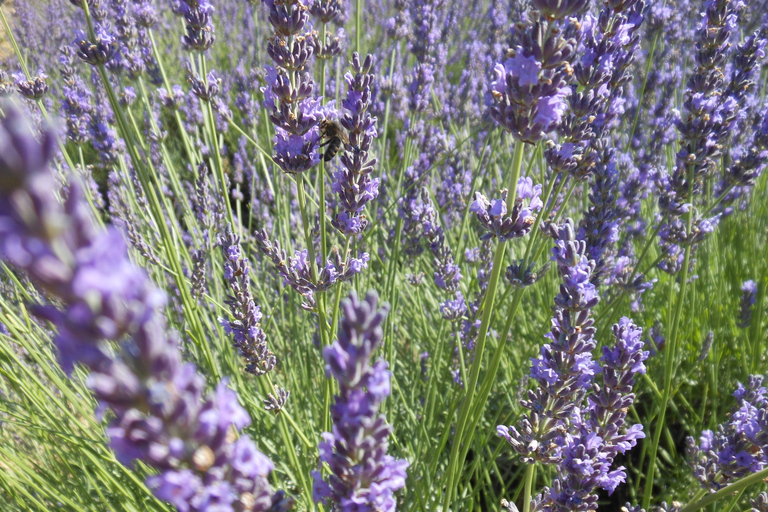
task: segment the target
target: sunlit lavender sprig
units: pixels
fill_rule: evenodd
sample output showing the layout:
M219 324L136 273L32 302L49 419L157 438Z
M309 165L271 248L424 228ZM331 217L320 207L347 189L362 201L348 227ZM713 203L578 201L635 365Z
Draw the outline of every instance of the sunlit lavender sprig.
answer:
M267 52L276 66L266 66L266 86L261 89L264 94L264 105L276 130L274 159L283 171L289 174L299 174L318 164L320 160L318 146L320 137L318 124L322 116L319 109L320 102L313 96L315 83L305 68L313 56L314 46L312 32L301 33L309 27L307 7L299 0L263 0L263 4L269 9L268 19L274 30L274 36L268 43Z
M543 203L540 197L542 188L540 184L534 186L531 178L521 177L517 183L517 193L512 210L508 215L507 204L508 189L504 189L501 193L501 198L490 201L480 192L476 192L475 200L470 207L470 211L474 213L485 233L479 237L482 241L496 236L500 241L504 241L524 236L530 232L536 219L535 214L543 208Z
M266 334L260 326L260 321L263 315L256 304L250 289L250 261L243 255L239 237L228 227L226 232L218 240L225 258L224 269L224 274L232 294L225 299L234 320L219 319L227 334L232 335L235 347L246 362L245 370L249 373L256 375L262 375L272 370L277 362L275 355L269 350L266 340Z
M562 461L558 466L558 473L550 488L545 489L534 510L557 512L592 511L597 510L597 489L604 489L611 495L618 485L627 479L624 467L612 468L616 455L624 453L635 446L638 440L644 438L641 423L627 428L625 424L627 413L634 401L633 389L635 375L645 373L644 361L649 353L643 351L642 330L632 323L630 319L624 317L612 327L616 344L613 348L603 347L602 366L603 380L601 384L594 383L586 408L574 413L574 430L565 436L565 443L562 449Z
M740 309L737 324L740 328L748 328L751 322L753 305L755 305L757 298L757 283L752 280L747 280L741 285L742 296L740 302Z
M214 7L209 0L176 0L176 13L180 15L184 18L186 32L181 39L182 45L187 51L191 51L203 52L209 49L215 41L215 30L212 20L212 15L214 11Z
M491 117L517 139L525 142L536 143L558 126L567 107L566 99L572 90L568 85L572 71L571 62L574 56L576 42L571 33L564 31L565 24L562 20L583 10L588 2L584 0L574 0L562 2L536 2L532 3L533 10L528 13L527 18L516 26L512 38L512 46L508 49L505 62L495 65L495 77L490 86L490 93L487 100Z
M41 72L37 75L28 79L22 73L16 74L16 88L20 95L30 100L36 101L42 99L49 89L46 79L48 78L46 74Z
M598 292L591 280L595 262L589 259L585 242L577 239L573 221L569 219L559 226L551 225L550 229L557 245L552 251L563 281L556 297L551 331L547 335L551 342L542 346L539 357L532 360L531 377L540 384L535 391L529 391L527 399L522 401L522 405L529 410L518 423L517 427L498 426L497 433L505 438L527 463L539 462L550 464L561 462L562 454L558 440L567 432L575 409L580 407L587 393L591 388L597 366L591 354L596 345L594 321L591 317L591 310L599 301Z
M741 383L733 394L737 401L737 406L732 409L728 421L718 425L716 433L709 430L703 431L698 444L691 436L686 441L688 458L694 474L703 488L715 492L733 481L768 467L768 402L762 376L751 375L745 388Z
M327 290L333 286L349 280L366 268L370 258L368 253L362 253L359 258L354 258L349 254L343 255L334 245L325 264L318 260L319 272L316 280L312 278L309 259L307 250L295 251L294 256L290 257L277 240L271 240L264 228L255 234L255 240L260 251L271 260L279 274L283 277L285 284L289 285L304 298L303 309L314 310L316 306L315 293Z
M380 360L372 364L371 360L374 352L381 344L383 337L382 325L389 311L388 305L379 309L377 294L370 291L362 302L354 292L341 305L343 314L339 327L338 340L323 350L327 376L335 378L339 385L339 392L331 408L333 431L324 433L320 446L320 469L313 473L314 482L313 499L330 505L331 509L339 512L368 511L395 512L396 502L393 493L405 486L407 461L387 454L388 444L387 439L393 430L379 410L381 403L390 393L390 374L386 360ZM328 477L323 477L323 464L329 468Z
M110 408L114 414L106 433L119 461L130 465L138 459L159 472L145 481L158 498L171 502L180 512L211 510L216 507L249 511L266 511L282 499L282 492L274 493L266 479L274 466L247 435L232 436L250 423L250 417L239 404L237 395L222 381L213 392L204 397L205 380L191 364L182 364L178 339L168 335L161 314L164 296L152 285L146 273L129 260L124 239L116 229L97 230L78 184L72 184L64 206L55 200L55 182L48 165L56 146L54 133L45 130L38 143L15 108L4 105L4 117L0 129L0 255L23 271L64 305L36 306L36 314L57 326L59 332L54 341L62 368L69 374L77 363L90 370L89 385L102 407ZM109 342L122 342L117 353Z
M735 124L741 107L736 98L726 95L725 68L730 48L729 37L736 27L738 2L727 0L714 0L707 3L701 24L697 30L697 34L694 71L687 83L684 104L684 111L677 125L681 138L681 148L676 155L675 167L670 174L662 172L659 178L659 187L663 192L658 204L667 218L660 228L659 233L666 256L659 268L669 273L676 273L683 267L683 255L686 246L691 246L692 252L708 233L712 232L719 221L719 215L709 218L697 217L690 226L683 223L680 218L685 214L693 215L691 208L698 208L705 184L716 171L719 158Z
M347 130L349 142L340 157L341 166L334 174L332 189L339 197L338 205L341 210L332 221L333 226L346 235L357 235L367 227L368 221L362 212L366 204L377 197L380 179L373 179L369 176L376 166L377 159L370 154L372 144L377 135L376 123L377 119L370 114L372 88L374 76L371 72L374 62L373 57L369 54L361 64L359 55L355 51L352 61L353 72L345 75L348 89L346 98L342 102L345 111L340 120L342 127Z

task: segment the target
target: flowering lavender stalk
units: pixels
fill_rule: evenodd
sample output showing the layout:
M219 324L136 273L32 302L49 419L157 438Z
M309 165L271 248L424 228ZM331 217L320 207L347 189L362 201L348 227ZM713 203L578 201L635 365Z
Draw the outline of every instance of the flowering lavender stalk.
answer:
M740 305L740 309L739 318L737 324L740 328L748 328L751 322L752 308L756 302L757 294L757 286L756 282L752 280L749 280L744 282L741 288L742 294Z
M693 208L700 203L705 184L717 169L718 160L735 124L740 108L738 101L734 97L725 95L724 69L730 47L729 38L737 23L736 5L728 0L715 0L707 3L702 22L697 31L696 51L695 55L696 67L687 84L684 106L685 112L677 125L681 138L681 148L676 155L676 164L670 176L662 171L658 186L663 192L658 204L668 219L662 225L659 233L666 259L660 264L660 269L672 274L677 273L683 266L685 248L690 246L691 262L694 250L707 234L713 231L719 221L719 214L711 218L693 218ZM689 221L684 223L681 217L685 214Z
M263 315L254 300L250 290L250 264L247 258L243 256L239 238L228 227L225 235L220 238L219 242L225 258L224 273L233 294L225 300L235 320L219 319L227 334L233 335L234 345L246 363L246 372L259 376L268 373L276 366L276 358L266 345L266 334L261 328L259 323Z
M642 330L632 323L630 319L624 317L612 327L616 344L614 348L603 347L602 366L603 384L593 384L593 393L589 395L587 407L574 415L574 432L565 435L565 444L562 449L562 461L558 466L558 475L551 488L545 490L535 510L546 510L554 512L593 511L597 509L596 489L601 488L612 494L616 487L627 478L623 467L610 470L616 455L624 453L636 445L638 439L644 438L641 423L627 428L625 424L627 412L634 402L635 396L632 392L635 375L645 373L644 361L649 353L643 351Z
M531 178L521 176L517 183L517 192L511 214L507 216L507 200L508 190L504 189L501 193L501 198L490 201L480 192L476 192L476 198L470 207L470 211L476 215L486 233L480 236L481 240L497 237L502 241L524 236L530 232L536 218L534 214L542 209L543 203L540 198L542 188L541 184L534 186ZM524 200L527 200L527 205L523 206Z
M305 298L305 302L301 304L304 309L314 310L316 306L315 294L329 289L335 284L344 282L349 280L366 268L370 258L368 253L364 253L358 258L351 257L350 254L342 255L337 247L333 247L325 265L321 267L315 280L311 274L310 263L307 250L295 251L294 256L289 257L278 241L270 240L265 229L255 234L255 238L260 251L272 261L285 282Z
M544 2L534 2L533 9L524 21L517 26L513 34L513 45L507 52L507 59L494 67L495 77L490 86L490 94L487 101L493 119L516 138L524 142L535 143L542 139L545 134L558 126L567 107L566 99L571 91L568 85L572 71L571 67L576 41L563 31L564 26L563 19L585 8L586 0L554 2L559 5L553 9Z
M315 481L313 496L315 501L330 505L332 510L339 512L367 511L395 512L396 503L393 493L404 487L408 461L387 455L388 437L393 431L384 414L379 414L380 403L390 394L390 375L386 361L381 360L371 365L372 354L381 344L383 336L382 324L386 317L389 309L386 305L379 310L376 292L369 292L362 302L354 292L341 305L343 313L339 329L338 339L324 350L327 376L338 380L340 391L331 410L334 431L322 433L323 441L319 444L321 467L312 474ZM322 463L328 464L330 475L324 480L322 475Z
M262 90L265 99L264 105L269 111L269 116L276 129L275 147L275 161L285 173L299 174L318 164L320 160L318 146L320 137L318 123L321 117L318 100L313 97L315 83L305 69L313 54L313 33L300 34L308 24L308 8L298 0L263 0L263 4L269 9L268 19L274 30L274 38L268 43L267 52L277 67L266 66L267 85Z
M180 512L211 510L267 511L282 500L282 492L274 492L266 479L274 466L247 435L231 436L251 423L248 414L239 404L237 395L222 381L213 392L204 397L205 380L191 364L182 364L178 340L167 334L160 312L164 299L142 270L129 261L124 239L116 229L97 230L77 184L72 185L65 205L58 204L54 195L56 185L47 163L54 154L55 138L52 132L44 131L38 143L16 109L4 105L5 117L0 125L0 253L63 304L36 307L37 315L57 325L59 332L54 341L62 368L69 374L78 363L90 370L89 384L101 406L110 408L115 416L106 432L119 461L128 465L139 459L159 472L145 481L158 498L171 502ZM117 357L108 342L124 341Z
M348 86L347 96L342 103L346 111L339 123L348 131L349 145L341 155L341 167L334 174L333 191L339 195L339 206L341 210L332 222L333 226L346 235L356 235L363 231L369 222L362 213L366 204L377 197L380 179L371 179L370 174L374 169L377 159L370 156L371 146L377 135L376 124L377 119L370 114L371 92L374 76L371 72L374 62L373 57L369 54L362 64L358 55L355 51L352 61L354 74L348 73L344 76Z
M550 227L556 240L553 256L563 280L560 286L560 292L555 298L555 306L551 332L546 336L552 341L542 346L540 356L532 361L530 376L539 383L538 390L528 392L528 399L522 401L522 405L531 412L523 416L516 427L498 426L497 433L506 439L521 456L523 461L532 464L537 461L548 464L560 462L562 455L555 441L566 433L574 410L580 406L591 387L593 377L597 368L591 354L596 344L591 310L599 301L598 292L591 280L595 262L588 258L586 243L577 239L573 221L569 218L563 225Z
M733 394L737 401L737 407L733 407L728 422L718 425L716 433L709 430L703 431L698 445L692 437L686 439L688 459L695 476L700 482L702 487L713 492L740 478L764 469L768 466L768 402L762 376L751 375L745 388L741 383Z

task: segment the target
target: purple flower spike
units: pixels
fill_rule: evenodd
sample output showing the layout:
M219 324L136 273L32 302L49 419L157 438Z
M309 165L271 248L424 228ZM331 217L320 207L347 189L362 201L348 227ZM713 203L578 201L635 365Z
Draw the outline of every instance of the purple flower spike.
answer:
M370 155L371 146L377 135L376 118L371 116L370 112L374 75L370 72L375 62L370 54L362 64L358 54L354 52L352 62L354 75L348 72L345 77L348 88L347 96L343 103L345 112L339 123L348 131L349 144L340 156L341 167L334 175L332 190L339 195L339 207L341 211L332 222L333 226L346 235L357 235L369 224L362 212L366 204L378 196L380 179L371 179L370 175L378 160Z
M38 316L55 324L59 332L54 341L61 366L69 373L77 363L89 371L88 383L103 410L109 408L115 414L106 431L112 448L122 464L131 465L138 459L158 472L145 481L158 498L171 502L179 512L234 510L265 512L284 499L282 492L274 492L267 480L273 466L247 435L234 435L250 424L250 417L240 405L236 394L223 379L212 393L205 394L205 379L191 363L181 363L180 341L167 334L162 316L163 296L141 268L130 262L125 241L117 229L100 230L96 226L78 183L71 184L66 204L56 202L57 188L48 165L54 150L54 134L44 129L39 143L13 105L2 105L6 116L0 123L0 253L6 261L25 271L31 280L47 290L61 305L36 306Z
M486 232L479 239L484 240L495 237L503 241L524 236L529 233L536 219L535 213L541 210L543 206L540 196L542 189L541 185L533 186L532 179L522 176L518 181L517 188L517 196L511 213L507 216L507 200L508 192L505 188L501 194L501 198L490 201L480 192L476 192L476 198L470 207L470 211L477 217Z
M749 280L744 282L741 288L742 293L739 317L737 324L740 328L748 328L751 322L752 308L756 302L757 298L757 286L756 282L752 280Z
M227 334L232 335L235 347L246 362L246 372L256 375L262 375L272 370L276 364L276 356L268 349L266 341L266 333L260 328L260 322L262 315L260 308L256 305L250 289L250 262L242 253L239 237L235 236L228 227L225 235L220 238L219 243L225 256L224 273L233 295L225 299L234 320L219 319Z
M387 455L388 444L387 439L393 430L379 411L380 404L390 393L390 375L385 361L371 362L373 352L380 346L383 336L382 324L388 314L388 305L379 309L377 295L371 291L362 302L354 292L342 304L343 317L340 323L338 338L332 345L324 349L327 375L337 380L340 390L331 409L333 430L322 435L324 441L319 444L321 466L312 474L315 481L313 494L314 500L331 506L333 510L346 512L363 511L395 512L396 502L393 493L405 486L407 461ZM323 464L326 464L331 473L323 479Z
M762 470L768 467L768 402L762 376L751 375L745 388L741 383L733 394L737 401L737 406L731 409L729 421L718 425L716 432L704 431L698 444L691 436L686 440L689 463L702 488L714 492L736 480L748 475Z

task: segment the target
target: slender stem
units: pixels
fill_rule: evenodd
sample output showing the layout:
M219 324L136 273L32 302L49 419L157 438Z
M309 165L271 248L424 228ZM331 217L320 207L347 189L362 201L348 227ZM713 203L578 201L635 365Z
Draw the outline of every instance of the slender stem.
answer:
M660 411L656 421L656 427L652 443L643 498L643 508L648 509L653 491L657 455L661 434L665 427L665 415L670 397L679 333L680 319L685 298L692 250L692 245L688 242L686 245L678 298L672 321L668 346L666 350L664 384L663 398L660 404ZM688 173L689 187L689 198L692 198L693 186L693 167L691 165ZM689 208L687 215L687 233L691 233L691 229L693 221L693 208ZM670 282L671 291L674 286L674 278Z
M708 494L699 500L693 501L682 508L679 512L694 512L718 501L718 500L732 496L733 494L750 486L761 482L768 477L768 468L761 471L754 473L735 482L725 487L714 493Z
M532 491L532 485L534 477L535 469L535 464L529 464L526 470L524 482L523 504L523 512L530 512L531 497Z
M463 464L463 457L462 442L476 391L480 368L482 362L487 334L493 310L499 277L503 266L506 245L504 241L498 241L488 287L483 305L483 313L476 343L474 357L466 387L466 395L462 404L455 432L448 469L445 495L444 510L449 510L458 480L459 467ZM510 175L510 184L515 192L521 170L524 150L524 142L516 140ZM515 195L513 193L511 203L514 202Z

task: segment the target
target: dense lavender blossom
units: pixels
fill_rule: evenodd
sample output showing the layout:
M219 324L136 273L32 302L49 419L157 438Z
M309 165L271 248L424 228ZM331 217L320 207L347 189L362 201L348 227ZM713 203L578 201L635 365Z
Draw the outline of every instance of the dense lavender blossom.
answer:
M106 64L112 60L118 50L118 42L104 27L97 27L95 30L96 41L91 41L83 31L78 31L73 43L78 49L77 56L86 63L96 66Z
M496 65L494 70L495 78L491 83L487 102L493 119L516 138L524 142L535 143L559 125L567 107L566 99L571 92L568 82L572 73L571 63L577 42L565 29L563 12L574 14L584 9L586 2L580 1L557 2L561 7L553 11L549 9L543 14L535 10L531 11L523 21L515 27L511 46L508 50L505 61ZM542 2L541 8L548 7Z
M602 365L603 383L593 383L593 393L588 396L588 404L586 408L574 414L574 432L566 435L557 477L550 488L545 490L536 510L549 510L553 512L592 511L597 509L597 488L605 489L610 494L627 478L623 467L612 469L613 461L617 454L622 454L635 446L638 440L645 437L640 423L627 428L625 424L627 413L634 401L633 387L635 375L646 373L643 362L648 356L648 352L643 352L642 330L625 317L612 327L616 344L613 348L603 347Z
M186 34L182 36L181 40L183 47L189 51L203 52L209 49L213 44L215 40L215 30L211 19L214 9L211 3L207 0L176 0L177 4L176 9L177 13L183 16L185 22Z
M373 352L380 346L383 336L382 324L388 313L388 306L379 309L377 295L371 292L361 302L354 293L341 304L343 313L337 341L323 350L327 376L335 378L339 385L339 392L331 409L333 431L324 433L319 447L321 465L318 471L313 472L315 501L330 505L332 510L339 512L395 512L396 503L393 493L404 487L408 462L388 455L388 438L392 431L384 415L379 413L380 404L390 393L390 375L386 361L371 362ZM323 463L328 465L330 473L327 478L323 478Z
M224 275L227 280L232 293L226 301L234 320L219 319L227 333L233 336L234 344L241 356L245 359L247 372L256 375L262 375L272 370L276 364L276 358L267 346L266 335L259 323L263 315L255 302L250 289L250 261L243 255L238 237L228 229L224 236L220 238L219 242L225 258Z
M757 284L752 279L744 282L741 288L742 294L740 305L740 310L737 325L742 328L746 328L749 327L752 315L752 310L757 298Z
M552 234L556 241L553 256L563 280L556 298L551 332L546 336L552 341L542 346L540 356L532 360L531 377L539 383L537 390L528 392L527 400L522 400L522 405L530 411L519 422L517 427L498 426L498 434L506 439L528 464L537 461L549 464L558 463L564 458L555 440L563 436L569 428L574 409L578 408L591 388L594 375L599 368L590 355L596 345L594 321L591 317L591 310L599 301L597 290L591 281L596 262L588 258L586 243L577 239L573 221L569 219L560 226L551 226Z
M305 298L305 302L301 305L306 309L311 310L316 308L315 293L327 290L333 286L349 280L366 268L370 258L368 253L362 253L359 258L353 258L350 254L342 255L336 247L333 248L324 266L318 261L320 268L316 281L312 278L310 270L310 263L307 250L295 251L294 256L289 257L278 241L270 239L265 229L255 233L255 238L260 251L270 259L286 284L290 286Z
M113 450L124 465L139 459L160 472L145 481L158 498L171 502L180 511L233 510L267 511L283 497L271 489L267 478L273 466L246 434L235 440L228 434L233 427L239 432L251 421L224 380L204 398L205 381L192 364L182 364L177 339L167 335L160 313L164 299L142 270L130 262L122 236L114 229L100 230L95 227L77 184L72 185L65 205L58 204L54 196L55 187L48 163L55 149L54 134L46 130L38 143L14 107L4 106L5 117L0 128L0 253L64 304L36 307L37 315L54 323L60 331L54 340L63 369L70 374L77 363L90 369L89 385L102 406L110 408L115 416L107 430ZM106 342L125 340L117 358Z
M741 107L737 99L726 94L726 84L724 78L725 65L730 47L729 38L735 26L737 4L726 0L715 0L707 3L701 25L697 28L697 41L695 57L696 66L687 84L684 106L685 112L677 124L682 140L681 148L676 155L675 166L671 174L661 173L658 187L664 192L659 201L659 207L667 216L659 231L666 257L659 267L669 273L677 273L683 267L683 253L687 245L693 251L706 235L714 230L719 221L720 215L706 218L697 215L689 229L681 218L700 203L705 184L711 178L717 167L724 145L729 139Z
M686 439L689 461L695 476L701 484L702 488L715 491L740 478L768 467L768 402L762 376L753 375L749 377L746 387L740 384L733 394L737 401L737 406L733 408L727 422L718 425L716 433L709 430L703 431L698 444L691 436Z
M277 67L266 66L266 86L261 90L264 94L264 105L276 130L275 147L275 161L285 173L298 174L318 164L320 160L318 148L320 136L318 125L322 115L319 109L319 102L313 95L315 83L306 69L313 54L313 33L301 34L308 26L308 13L306 7L296 0L262 0L269 10L268 19L275 32L274 38L268 44L267 52Z
M16 87L19 93L26 98L34 101L42 99L45 94L49 89L46 80L48 76L43 73L41 73L27 80L23 74L16 75Z
M508 189L504 189L501 193L501 198L490 201L480 192L476 192L475 200L470 207L470 211L476 215L486 233L480 236L481 241L496 236L500 241L504 241L524 236L529 233L536 219L534 214L543 208L543 204L540 198L542 188L541 184L534 186L531 178L521 177L517 184L517 193L512 211L508 215L507 202ZM524 207L524 200L527 204Z
M342 165L334 174L333 191L339 195L339 206L341 210L333 221L333 226L346 235L355 235L363 231L369 222L362 213L366 204L377 197L380 179L371 179L370 175L377 163L377 159L370 156L371 147L377 135L376 124L377 119L371 116L369 109L371 102L371 89L374 75L370 72L374 63L372 55L368 55L362 64L358 53L353 53L352 66L354 73L346 73L345 78L348 87L347 96L342 103L345 111L340 121L341 126L348 131L349 148L345 147L340 159Z

